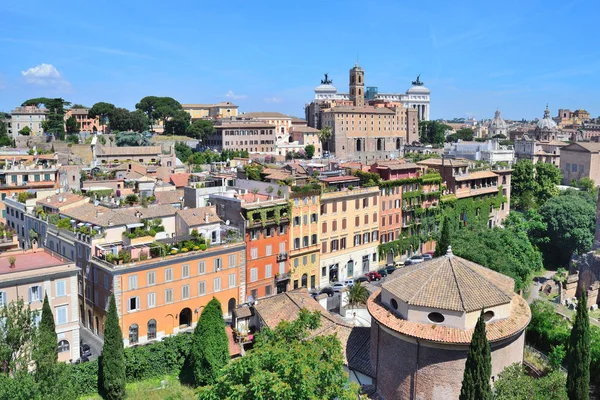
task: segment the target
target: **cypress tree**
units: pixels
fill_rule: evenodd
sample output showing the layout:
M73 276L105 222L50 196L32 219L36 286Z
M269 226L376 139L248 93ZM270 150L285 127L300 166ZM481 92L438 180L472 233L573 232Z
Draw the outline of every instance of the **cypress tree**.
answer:
M119 322L114 294L111 294L108 312L105 325L104 334L104 343L102 351L100 364L102 380L102 394L105 399L112 400L122 400L125 396L125 389L126 377L124 348L121 328Z
M436 244L434 255L434 257L437 257L445 255L450 244L450 220L448 216L444 216L440 237Z
M484 311L482 310L474 331L468 353L463 378L461 392L459 400L492 400L492 392L490 383L491 373L491 353L489 344L487 339L483 315Z
M190 351L190 363L193 373L195 383L202 386L212 384L219 376L222 368L226 366L230 359L228 338L226 332L220 302L214 297L203 310L199 320L195 328L193 336L192 347Z
M569 400L589 400L590 366L591 357L590 352L590 326L587 305L587 295L584 289L578 304L577 311L573 327L571 331L567 356L568 370L566 386Z
M54 317L46 293L44 298L40 323L38 327L37 337L34 346L33 356L36 366L36 378L38 382L45 381L52 377L52 371L57 362L58 356L57 333L56 335Z

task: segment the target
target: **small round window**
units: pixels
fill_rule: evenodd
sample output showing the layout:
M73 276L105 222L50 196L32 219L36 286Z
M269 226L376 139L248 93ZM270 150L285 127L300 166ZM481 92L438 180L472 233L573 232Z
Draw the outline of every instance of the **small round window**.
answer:
M440 323L444 321L445 320L444 316L440 313L436 312L433 312L428 315L429 320L435 323Z
M391 305L396 311L398 308L398 304L396 300L395 299L391 299Z
M487 322L494 318L494 314L495 315L493 311L486 311L483 315L484 321Z

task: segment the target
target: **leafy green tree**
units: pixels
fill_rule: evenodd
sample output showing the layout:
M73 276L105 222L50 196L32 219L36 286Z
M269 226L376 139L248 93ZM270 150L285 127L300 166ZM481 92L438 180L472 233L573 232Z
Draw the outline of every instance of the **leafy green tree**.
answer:
M536 232L540 236L545 236L549 239L539 245L547 267L567 267L573 253L582 254L592 248L595 226L596 208L579 195L565 194L550 199L538 210L546 226L546 231Z
M36 337L36 327L32 322L38 314L30 309L29 305L25 305L24 300L20 298L0 308L0 321L4 321L0 325L0 337L4 339L0 341L0 371L7 372L26 371L30 363L30 356L33 343Z
M463 378L461 392L459 400L492 400L492 392L490 383L491 375L491 353L490 346L487 339L485 322L483 316L483 309L474 330L468 352Z
M162 120L163 124L166 129L167 121L168 120L177 116L180 118L185 118L177 112L184 111L180 103L174 99L170 97L157 97L155 103L155 107L153 113L153 120ZM187 117L188 125L190 116L189 113Z
M539 162L535 166L535 170L536 174L535 181L537 185L536 196L537 204L541 206L549 199L558 195L559 193L558 185L560 185L562 177L561 173L558 167L552 164Z
M434 255L434 257L438 257L442 256L446 254L449 246L451 245L450 232L450 220L448 216L445 216L442 225L440 237L436 244Z
M74 116L70 116L66 121L65 123L67 135L68 134L80 133L80 125L79 123Z
M130 205L133 205L138 202L138 198L137 195L136 195L132 193L132 194L127 195L125 199L125 202Z
M130 113L127 109L123 108L116 108L110 112L110 118L110 123L109 123L111 130L116 132L121 131L131 131L131 118Z
M419 123L419 131L420 141L425 144L442 145L445 140L445 133L452 130L451 127L438 121L423 121Z
M588 192L593 194L593 196L597 198L598 192L598 187L595 183L594 180L588 177L582 177L577 183L577 187L581 189L583 191Z
M295 400L331 399L346 400L356 400L358 396L358 388L356 384L349 383L347 374L343 371L343 358L340 340L335 335L311 337L311 331L320 325L320 317L318 312L312 313L303 308L294 322L283 321L273 330L266 328L258 334L253 348L244 356L229 363L222 374L213 385L199 388L198 395L200 400L233 399L241 400L262 399Z
M494 400L568 400L565 385L566 380L564 374L558 371L553 372L546 376L536 379L526 374L521 364L515 363L502 370L494 384Z
M31 130L29 126L26 126L19 130L19 134L25 136L29 136L31 134Z
M64 139L65 129L65 107L68 107L71 103L61 98L47 98L44 97L27 100L21 105L26 106L34 106L41 107L42 105L47 109L46 120L42 124L42 128L46 133L50 133L62 140Z
M193 153L192 149L184 142L176 142L174 148L176 155L177 158L183 162L186 162L190 157Z
M79 135L75 134L68 134L66 138L67 143L77 144L80 142L80 138Z
M90 108L83 105L78 103L75 103L70 106L70 109L87 109Z
M244 166L244 170L246 175L249 180L261 181L261 175L263 168L261 165L257 164L249 164Z
M119 322L114 294L111 294L104 332L104 343L101 355L100 364L100 372L103 398L110 400L122 400L125 396L126 370L125 365L124 348L121 328Z
M120 147L125 146L147 146L151 144L147 137L141 134L134 132L126 131L128 132L118 132L116 135L116 145Z
M168 108L161 108L161 110L164 110L166 117L163 117L164 123L164 133L170 135L185 135L190 124L190 114L182 110L178 110L172 111Z
M308 159L309 160L313 158L315 153L315 146L311 144L308 145L304 147L305 153L306 159Z
M190 124L186 130L185 134L190 137L204 141L210 136L216 134L216 129L212 121L206 120L195 120Z
M98 117L100 123L103 128L103 133L105 133L105 125L109 122L112 115L117 108L112 104L104 102L98 102L91 107L88 111L88 115L90 118L94 118Z
M51 385L52 374L53 368L57 362L58 356L57 335L55 329L54 317L49 304L47 293L45 293L40 323L38 327L37 336L34 346L33 356L36 366L36 378L38 382L44 382Z
M551 350L548 354L548 360L552 369L555 370L559 370L561 365L563 361L566 356L566 350L563 344L559 345L553 346L552 345Z
M535 180L535 171L534 166L531 160L523 159L520 160L514 165L511 180L511 198L514 208L521 209L527 209L533 207L535 199L535 195L537 188Z
M323 145L323 149L327 150L329 149L328 142L330 138L331 138L333 134L331 126L324 126L319 132L318 136Z
M137 111L130 112L130 130L136 132L141 133L149 129L149 121L146 115L140 110L135 110Z
M590 382L590 364L591 360L590 353L590 323L588 313L587 295L584 289L578 303L577 311L570 337L567 355L567 360L568 370L566 386L569 400L585 400L589 399Z
M361 285L358 281L352 285L348 291L347 296L347 301L349 306L353 308L362 305L366 305L369 295L369 293L366 287Z
M205 385L214 383L221 374L223 367L225 367L230 359L228 339L225 329L225 323L223 317L220 302L214 297L202 311L200 318L195 328L192 347L190 351L190 363L193 373L196 385Z

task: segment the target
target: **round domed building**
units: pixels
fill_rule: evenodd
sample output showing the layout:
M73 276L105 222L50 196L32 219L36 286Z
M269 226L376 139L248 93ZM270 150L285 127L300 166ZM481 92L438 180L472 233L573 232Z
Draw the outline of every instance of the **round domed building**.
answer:
M483 308L488 340L491 346L492 362L492 383L506 366L523 361L525 329L531 318L529 306L523 298L514 292L514 280L477 264L453 255L449 247L447 255L397 270L368 301L368 309L372 318L370 360L375 371L375 383L379 395L385 399L418 400L459 398L466 359L474 327Z
M506 123L501 117L501 112L497 108L494 118L490 123L488 127L488 136L492 138L497 135L503 135L508 138L508 128Z

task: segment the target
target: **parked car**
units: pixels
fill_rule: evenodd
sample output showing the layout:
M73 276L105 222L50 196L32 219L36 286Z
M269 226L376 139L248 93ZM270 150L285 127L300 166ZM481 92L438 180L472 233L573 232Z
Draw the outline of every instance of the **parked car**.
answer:
M80 347L80 355L82 358L85 357L89 357L93 354L92 353L90 346L87 344L83 343Z
M426 261L430 260L434 257L430 254L428 253L424 253L426 254L423 254L422 258Z
M395 267L398 268L403 267L405 264L406 263L402 261L398 261L394 263Z
M382 268L377 271L382 277L386 277L388 274L387 270L386 268Z
M346 287L345 283L337 282L332 285L333 290L337 293L341 291L342 289Z
M404 262L406 266L406 262L409 261L411 265L414 264L420 263L424 261L425 261L422 255L414 255Z
M382 278L380 274L376 271L372 271L365 274L365 275L368 279L370 281L380 280Z
M330 297L334 296L335 291L334 290L332 287L326 287L322 289L321 288L320 294L326 293L324 294L326 294Z
M83 357L81 357L76 360L75 360L74 364L78 364L82 363L89 362L89 358L87 357L81 356Z
M369 279L365 276L361 276L359 277L354 281L359 284L363 282L369 282Z
M348 279L343 282L346 286L350 288L351 287L354 285L354 280L352 279Z
M387 267L386 270L388 274L389 275L390 275L397 269L392 263L392 265Z

